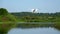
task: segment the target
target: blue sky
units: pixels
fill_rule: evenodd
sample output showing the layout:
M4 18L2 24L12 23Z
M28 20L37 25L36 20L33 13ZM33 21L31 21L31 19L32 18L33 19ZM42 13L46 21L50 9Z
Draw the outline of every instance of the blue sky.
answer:
M50 12L48 13L60 12L60 0L0 0L0 8L5 8L10 12L16 12L27 11L31 11L31 9L34 9L32 8L37 9L38 9L38 12L44 12L44 13L48 12L46 13Z

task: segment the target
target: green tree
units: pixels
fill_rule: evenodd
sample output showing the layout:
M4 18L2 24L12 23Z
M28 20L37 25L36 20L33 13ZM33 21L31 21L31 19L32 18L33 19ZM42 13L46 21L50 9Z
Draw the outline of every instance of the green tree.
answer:
M8 13L8 11L4 8L0 8L0 15L7 15Z

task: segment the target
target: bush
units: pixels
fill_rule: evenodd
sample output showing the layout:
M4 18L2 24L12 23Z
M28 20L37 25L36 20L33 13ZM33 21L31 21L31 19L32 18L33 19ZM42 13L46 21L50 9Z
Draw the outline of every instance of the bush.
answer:
M8 11L6 9L2 8L0 8L0 15L7 15L8 13Z

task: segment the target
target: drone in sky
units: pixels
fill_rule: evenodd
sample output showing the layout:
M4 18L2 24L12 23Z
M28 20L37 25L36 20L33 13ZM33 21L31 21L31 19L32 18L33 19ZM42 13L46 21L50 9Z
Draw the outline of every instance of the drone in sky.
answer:
M38 9L32 9L31 11L34 13L38 11Z

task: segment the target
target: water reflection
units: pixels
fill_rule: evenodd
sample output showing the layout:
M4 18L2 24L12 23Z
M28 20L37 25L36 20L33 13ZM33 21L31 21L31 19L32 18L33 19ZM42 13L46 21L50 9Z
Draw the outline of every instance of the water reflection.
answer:
M8 33L9 34L60 34L60 27L58 25L54 24L18 24L17 23L16 28L11 29Z
M48 28L42 27L44 28L29 28L25 29L19 28L14 28L9 31L8 34L60 34L60 31L59 31L55 29L50 27Z
M52 29L55 31L60 32L60 25L56 24L51 24L53 23L49 24L51 23L45 24L36 24L32 23L34 24L30 23L32 24L26 23L28 24L23 23L17 24L18 23L14 24L15 23L11 24L1 24L0 33L2 34L6 34L7 32L12 31L10 30L11 28L12 30L13 31L14 30L14 32L16 28L18 32L18 28L20 30L26 30L27 31L31 29L33 30L37 29L38 32L41 28L42 30L45 29L45 32L47 28L49 30ZM12 29L13 28L15 29L13 29ZM38 29L39 29L39 30L38 31ZM43 30L43 32L44 32L44 31ZM9 34L10 34L10 33L9 32Z
M18 25L15 27L20 28L26 29L24 28L47 28L52 27L56 29L60 30L60 25L52 24L16 24Z

